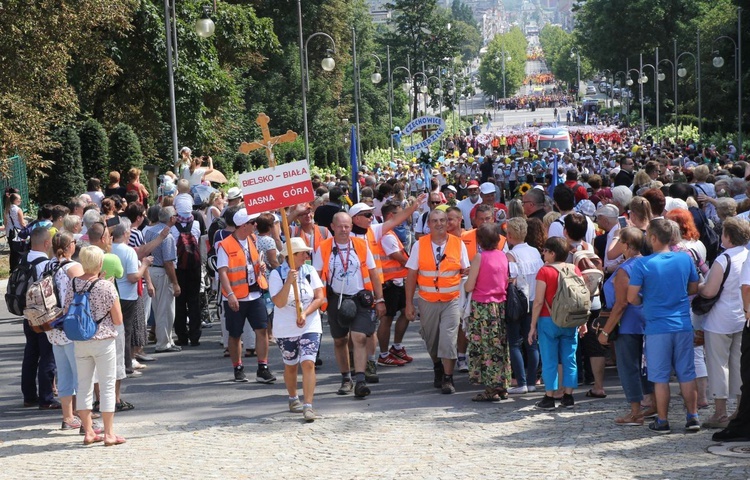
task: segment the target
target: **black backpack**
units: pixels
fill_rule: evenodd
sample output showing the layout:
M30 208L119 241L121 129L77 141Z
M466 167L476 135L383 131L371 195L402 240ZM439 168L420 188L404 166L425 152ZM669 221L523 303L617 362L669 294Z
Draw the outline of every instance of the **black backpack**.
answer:
M720 245L720 240L719 236L711 226L707 217L703 211L696 207L689 207L689 210L693 216L696 227L700 235L700 240L706 248L706 263L710 266L718 256Z
M177 261L177 268L181 270L191 270L200 268L201 262L201 257L198 243L191 231L192 223L187 224L183 226L180 222L175 225L179 233L179 236L176 243Z
M9 279L5 296L6 304L9 312L14 315L22 316L26 305L26 294L29 287L32 283L38 280L38 276L36 270L36 266L41 263L49 259L41 257L29 262L27 256L25 256L11 274Z

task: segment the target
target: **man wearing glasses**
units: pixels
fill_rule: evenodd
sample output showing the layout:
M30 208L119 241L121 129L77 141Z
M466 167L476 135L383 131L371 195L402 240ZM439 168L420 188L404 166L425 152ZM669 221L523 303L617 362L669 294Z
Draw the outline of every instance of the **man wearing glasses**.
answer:
M537 188L533 188L522 196L523 211L527 218L536 218L542 221L547 212L544 208L545 200L545 196L543 190Z
M464 229L472 229L471 216L471 212L475 205L483 202L479 194L479 184L475 179L469 182L467 187L468 197L458 202L457 206L461 211L463 215Z
M436 207L442 204L442 198L440 193L432 192L429 197L429 211L420 216L415 226L415 234L417 239L430 233L430 227L428 219L430 213L436 209Z
M453 372L457 356L457 338L460 319L459 301L461 276L467 274L470 264L465 246L459 237L447 234L447 214L440 210L434 210L429 214L430 234L422 237L412 248L411 254L406 266L408 270L405 287L406 295L406 304L405 311L407 319L414 320L416 316L414 305L414 298L418 288L418 303L420 315L420 332L433 362L434 378L434 388L440 388L443 394L454 394Z

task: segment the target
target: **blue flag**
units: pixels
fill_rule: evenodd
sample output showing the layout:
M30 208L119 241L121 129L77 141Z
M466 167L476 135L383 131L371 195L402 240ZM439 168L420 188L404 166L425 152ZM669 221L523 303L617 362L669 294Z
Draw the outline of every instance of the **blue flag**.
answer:
M351 167L352 191L350 192L352 197L351 199L353 203L358 203L359 194L358 171L357 142L356 126L352 126L351 129L350 154Z
M552 184L553 188L558 185L559 181L558 174L558 156L556 153L554 156L554 165L552 175Z

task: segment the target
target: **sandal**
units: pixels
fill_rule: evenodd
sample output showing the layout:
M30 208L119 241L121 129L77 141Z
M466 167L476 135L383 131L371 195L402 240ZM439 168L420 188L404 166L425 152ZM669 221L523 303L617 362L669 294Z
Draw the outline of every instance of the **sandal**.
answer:
M116 435L115 437L115 441L113 442L104 442L104 446L106 447L120 445L126 443L126 439L120 436Z
M104 436L102 435L96 435L92 440L88 440L84 439L83 442L84 445L90 445L94 443L103 442L104 440Z
M624 416L616 418L614 421L615 424L621 426L642 426L644 423L644 417L634 415L631 413Z
M115 404L115 410L116 412L120 412L132 410L135 408L134 405L121 399L121 401Z
M499 402L501 399L500 395L494 390L486 390L483 392L479 393L472 398L472 401L477 402Z
M655 418L657 414L657 410L653 407L650 407L640 412L640 416L645 419L650 419Z

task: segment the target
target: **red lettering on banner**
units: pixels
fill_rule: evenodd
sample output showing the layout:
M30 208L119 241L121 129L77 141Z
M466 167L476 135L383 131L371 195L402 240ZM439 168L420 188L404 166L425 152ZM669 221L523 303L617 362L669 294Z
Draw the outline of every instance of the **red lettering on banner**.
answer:
M302 168L303 169L297 170L293 169L293 170L283 172L283 178L291 178L297 176L303 175L307 173L306 169Z
M303 181L268 190L253 192L244 196L244 201L246 209L249 214L259 213L307 202L314 200L314 192L311 181L307 179Z
M255 178L251 178L243 181L242 184L243 187L247 187L255 185L259 185L264 183L271 182L275 179L273 175L265 175Z

